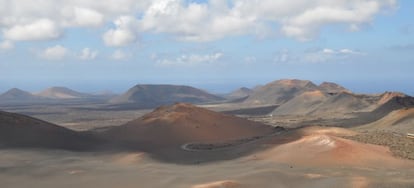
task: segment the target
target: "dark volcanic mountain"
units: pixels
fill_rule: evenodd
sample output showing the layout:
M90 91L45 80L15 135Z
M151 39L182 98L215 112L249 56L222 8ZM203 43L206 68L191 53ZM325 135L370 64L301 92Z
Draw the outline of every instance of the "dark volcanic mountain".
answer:
M114 127L104 133L112 140L119 140L131 147L147 150L161 148L179 148L181 144L197 142L208 142L219 143L232 140L240 139L269 134L273 131L272 127L230 115L226 115L205 109L194 106L190 104L179 103L174 105L159 107L152 112L140 118L118 127Z
M170 85L136 85L125 93L112 99L109 103L116 104L131 104L137 107L146 108L151 108L156 107L162 105L172 104L177 102L198 103L212 102L214 101L223 100L223 98L210 94L202 90L188 86Z
M57 99L72 99L89 97L91 95L89 94L83 93L75 91L65 87L52 87L50 88L49 88L36 94L38 96L46 98Z
M26 91L21 90L16 88L13 88L0 95L0 100L3 101L25 101L37 99L40 97L37 97Z
M19 114L4 112L0 111L0 147L12 148L17 147L40 148L53 148L57 149L80 150L88 149L92 148L94 144L97 144L97 141L91 137L84 134L73 131L44 121Z
M310 81L293 79L294 80L285 79L287 80L278 80L265 85L259 88L252 93L244 102L246 103L259 105L263 105L282 104L295 97L307 91L311 91L318 90L318 86Z

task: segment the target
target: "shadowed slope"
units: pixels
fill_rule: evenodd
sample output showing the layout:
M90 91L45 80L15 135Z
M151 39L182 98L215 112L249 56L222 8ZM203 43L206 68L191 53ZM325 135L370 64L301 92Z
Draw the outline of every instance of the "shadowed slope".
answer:
M17 147L40 148L53 148L57 149L80 150L91 149L98 141L87 135L86 135L37 119L27 116L13 113L3 112L0 111L0 147Z

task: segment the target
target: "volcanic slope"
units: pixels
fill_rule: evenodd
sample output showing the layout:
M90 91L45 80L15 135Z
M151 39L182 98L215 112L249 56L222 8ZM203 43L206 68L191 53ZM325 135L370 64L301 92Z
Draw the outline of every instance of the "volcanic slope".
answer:
M83 150L90 149L96 145L98 141L86 134L76 132L47 122L27 116L19 114L0 111L0 147L11 148L19 147L30 148L49 148L73 150Z
M265 105L280 104L284 103L293 98L307 91L311 91L318 90L318 86L310 81L293 79L294 80L287 79L282 80L278 80L267 84L259 88L252 93L244 102L249 104L258 105Z
M178 103L173 105L160 107L156 109L152 112L138 119L132 121L124 125L107 130L104 134L111 139L120 141L133 148L147 150L163 148L180 148L183 144L190 143L223 143L236 140L271 134L274 130L274 128L266 125L230 115L226 115L188 104L182 103Z
M366 111L370 111L374 108L372 107L373 103L371 101L369 96L359 95L358 95L351 93L346 92L342 92L331 96L326 100L311 113L316 114L330 114L335 113L344 114L356 112Z
M316 110L324 101L328 99L329 96L321 91L317 90L313 91L308 91L301 94L290 100L274 110L272 114L275 115L305 115L310 113Z
M358 129L367 130L389 130L394 132L398 132L403 134L408 133L414 133L414 108L409 108L407 109L402 109L393 111L382 118L374 122L358 127Z
M172 85L136 85L123 94L110 100L110 103L115 104L130 104L130 106L145 108L153 108L162 105L167 105L172 104L177 102L198 103L203 103L216 101L223 100L223 98L210 94L202 90L188 86Z
M382 98L379 102L381 102L379 104L383 103L383 104L378 106L373 112L373 114L375 114L378 116L384 116L389 113L395 110L410 108L413 108L414 106L414 97L409 96L405 95L398 95L389 97L387 94L384 94Z
M52 87L35 94L36 95L42 97L54 99L72 99L89 97L91 95L84 93L78 92L65 87Z

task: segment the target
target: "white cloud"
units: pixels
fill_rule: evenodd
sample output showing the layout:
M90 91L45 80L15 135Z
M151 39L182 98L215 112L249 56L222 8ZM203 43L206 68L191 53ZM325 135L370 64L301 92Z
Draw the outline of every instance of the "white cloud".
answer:
M338 50L326 48L321 50L307 53L303 56L303 61L313 63L318 63L330 61L342 60L357 56L364 55L366 54L364 53L359 51L343 48L345 49L340 49Z
M117 60L125 60L129 58L130 56L130 54L128 54L121 50L115 50L111 56L112 59Z
M219 39L227 36L231 36L243 34L253 34L258 36L272 32L280 32L286 36L295 38L299 40L309 40L313 38L318 34L320 29L326 25L335 24L342 24L348 26L351 31L359 29L359 25L371 22L375 15L385 8L396 6L396 0L390 0L379 1L369 0L339 0L335 1L317 0L312 1L302 0L293 1L277 0L263 0L259 1L245 0L236 0L228 1L212 0L207 3L193 3L181 0L160 0L153 2L149 8L145 11L142 20L140 20L142 30L146 31L150 31L171 33L182 39L197 41L207 41ZM277 31L279 25L281 31Z
M223 53L217 52L218 53L206 54L202 55L198 54L184 54L178 57L172 58L164 58L152 57L156 62L157 65L162 67L179 66L192 66L207 65L218 62L224 55Z
M54 39L59 38L61 34L58 28L54 22L48 19L42 19L23 25L16 25L10 28L3 31L3 35L5 39L18 41L39 40Z
M89 48L84 48L79 56L80 59L85 60L92 60L96 58L98 54L98 51L96 50L92 50Z
M106 31L102 37L107 46L124 46L136 42L139 33L143 32L166 33L170 34L181 40L198 41L211 41L230 36L245 35L254 35L260 37L271 35L282 35L305 41L317 37L321 29L328 25L339 25L349 31L358 31L363 25L368 24L380 13L387 9L396 7L397 0L337 0L333 1L325 0L296 0L292 1L280 0L210 0L203 3L185 0L104 0L100 1L90 0L70 0L66 1L46 0L35 1L25 0L0 0L0 28L3 32L3 39L15 41L26 40L46 40L55 39L62 35L65 29L73 27L104 27L109 23L113 22L115 27Z
M62 10L62 15L68 19L64 22L66 26L81 26L86 27L90 26L94 27L103 25L104 20L104 15L103 15L95 10L87 8L79 7L75 7L71 8L67 8Z
M118 47L127 45L132 43L136 41L137 40L136 27L136 21L134 17L128 16L122 16L115 20L114 23L116 27L115 29L111 29L105 33L104 32L103 39L106 45Z
M6 41L2 41L0 44L0 50L9 50L14 48L14 43L8 40L4 40Z
M66 56L68 55L69 50L64 47L60 45L55 45L57 46L50 47L45 49L41 52L39 53L39 57L49 60L61 60Z

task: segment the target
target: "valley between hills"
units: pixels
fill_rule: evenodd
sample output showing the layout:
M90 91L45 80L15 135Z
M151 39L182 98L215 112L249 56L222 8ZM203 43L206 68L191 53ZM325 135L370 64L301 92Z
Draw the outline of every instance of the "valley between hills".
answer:
M376 94L365 94L355 93L335 83L327 82L316 84L308 80L284 79L275 81L253 88L241 88L230 93L217 95L191 86L138 84L121 94L106 92L90 94L63 87L52 87L39 92L30 92L15 88L0 94L0 181L4 187L176 187L200 188L239 187L414 187L414 139L407 134L414 133L414 97L398 92L387 92Z

